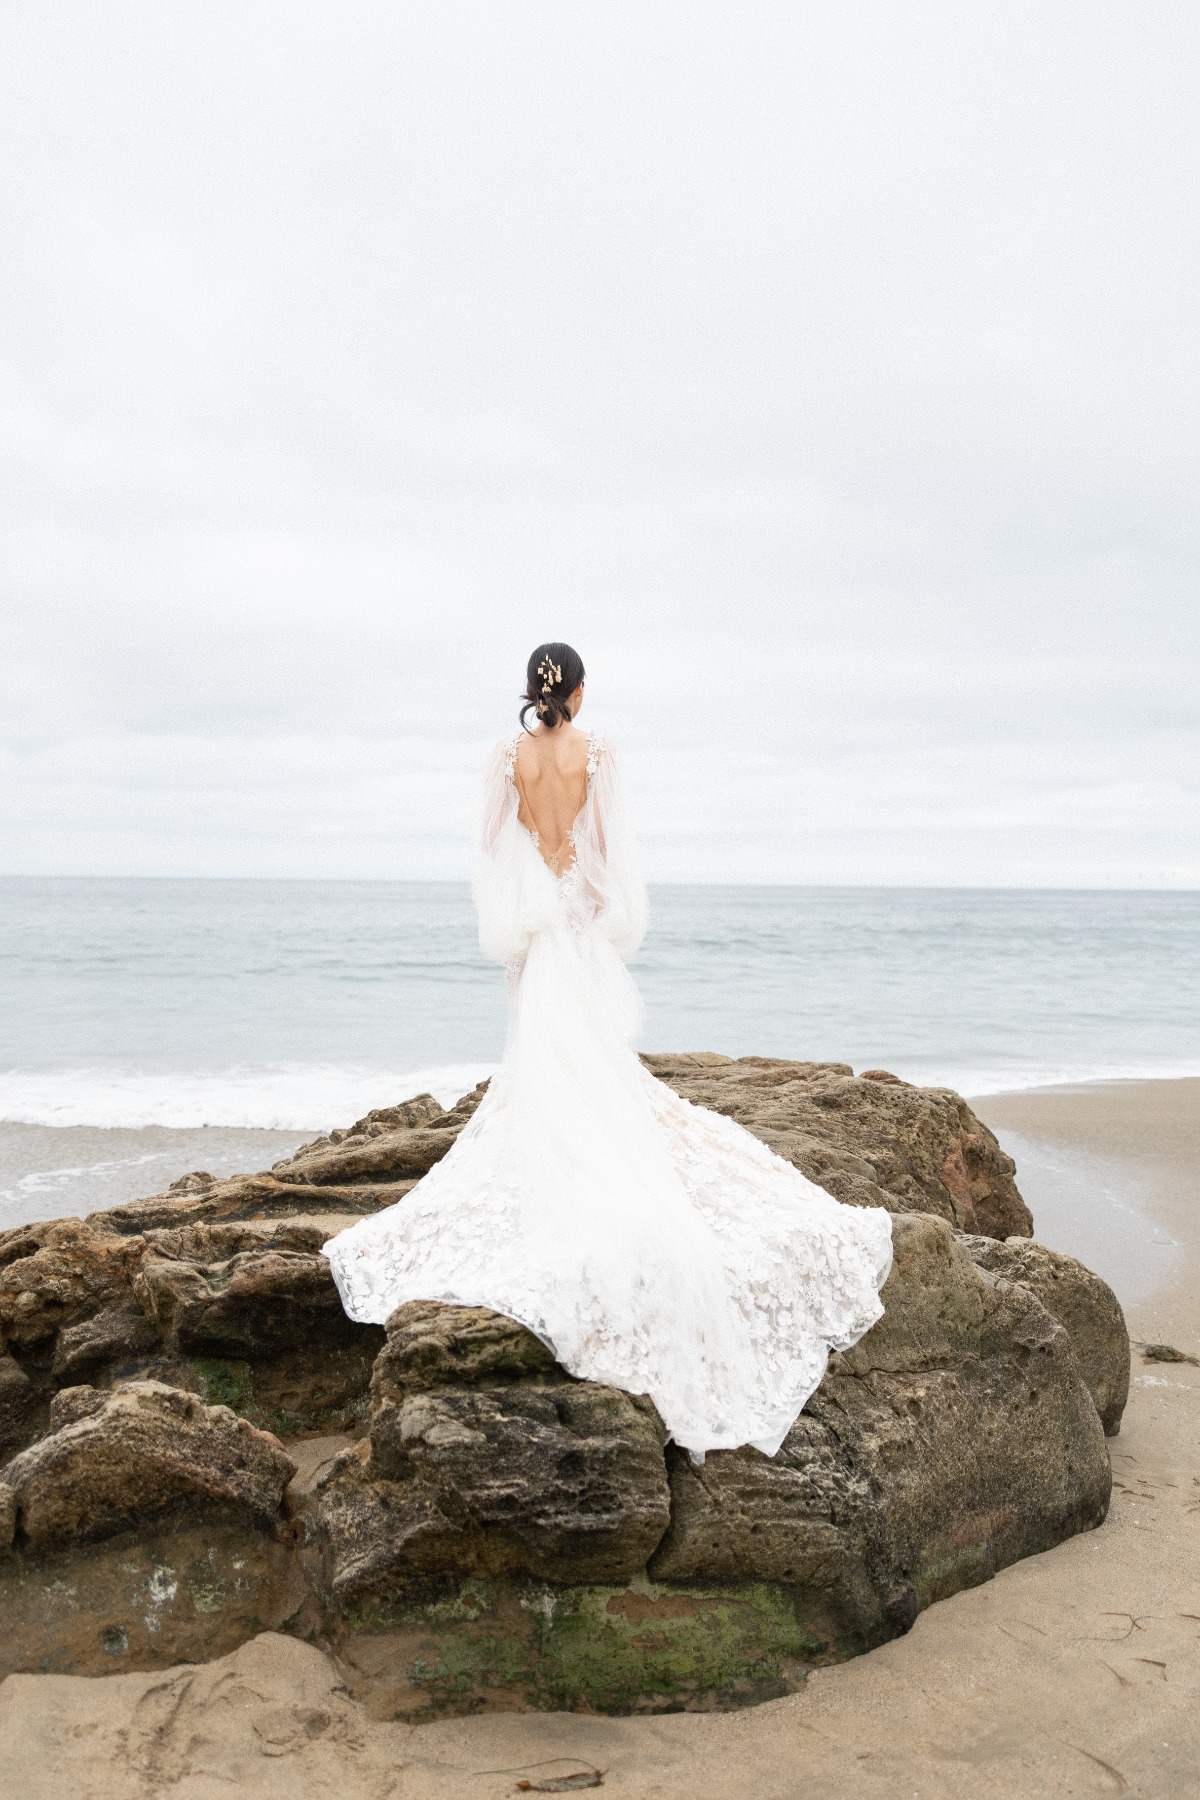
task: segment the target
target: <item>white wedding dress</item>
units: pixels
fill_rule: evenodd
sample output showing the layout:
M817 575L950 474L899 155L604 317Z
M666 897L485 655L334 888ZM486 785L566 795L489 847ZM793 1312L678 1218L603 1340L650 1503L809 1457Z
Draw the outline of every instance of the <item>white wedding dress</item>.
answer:
M383 1323L400 1303L420 1299L489 1307L528 1326L572 1374L652 1398L671 1438L694 1454L747 1444L773 1455L825 1370L829 1349L851 1346L883 1312L878 1293L892 1261L889 1213L842 1205L734 1122L684 1100L646 1072L630 1046L643 1012L624 962L639 946L646 924L645 891L608 741L589 737L586 797L571 834L574 861L556 877L518 816L514 738L497 746L487 775L475 883L482 949L509 969L509 1025L503 1059L480 1105L447 1154L400 1202L339 1234L324 1246L346 1310L357 1321Z

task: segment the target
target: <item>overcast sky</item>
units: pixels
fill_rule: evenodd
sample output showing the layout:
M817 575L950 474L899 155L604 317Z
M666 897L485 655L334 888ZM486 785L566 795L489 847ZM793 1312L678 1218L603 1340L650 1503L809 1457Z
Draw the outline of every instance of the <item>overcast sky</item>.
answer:
M586 722L606 729L621 749L656 878L905 883L1200 886L1200 133L1200 7L1194 4L814 4L496 3L106 5L8 2L0 30L0 611L0 869L6 873L458 876L485 747L513 726L526 655L541 638L568 638L589 666Z

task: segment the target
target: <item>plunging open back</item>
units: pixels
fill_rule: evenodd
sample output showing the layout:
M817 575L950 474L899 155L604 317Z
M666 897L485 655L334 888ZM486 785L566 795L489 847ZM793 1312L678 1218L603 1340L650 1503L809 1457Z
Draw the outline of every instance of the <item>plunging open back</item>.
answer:
M511 777L518 796L517 821L528 834L546 865L557 878L569 874L575 860L575 832L587 803L588 789L598 752L598 734L591 733L583 741L584 761L571 785L574 791L574 804L568 801L567 807L551 805L543 808L543 814L556 814L555 824L568 816L569 822L558 834L559 840L555 848L549 850L547 843L554 834L545 823L540 824L521 769L520 752L522 733L515 737ZM547 771L541 770L540 780L547 780ZM526 734L527 742L535 734ZM564 864L564 852L570 852Z
M646 897L609 743L594 733L588 740L583 800L568 834L572 862L557 876L524 822L515 767L519 735L497 745L487 776L474 882L482 950L509 970L509 1021L504 1056L481 1103L443 1159L396 1205L357 1223L324 1246L346 1310L355 1319L382 1324L403 1301L422 1300L485 1306L516 1319L541 1338L571 1374L652 1398L669 1435L695 1455L749 1443L773 1455L824 1371L829 1350L855 1343L883 1311L878 1294L892 1259L889 1213L842 1205L736 1123L684 1101L647 1072L629 1046L644 1018L625 960L639 947L646 925Z

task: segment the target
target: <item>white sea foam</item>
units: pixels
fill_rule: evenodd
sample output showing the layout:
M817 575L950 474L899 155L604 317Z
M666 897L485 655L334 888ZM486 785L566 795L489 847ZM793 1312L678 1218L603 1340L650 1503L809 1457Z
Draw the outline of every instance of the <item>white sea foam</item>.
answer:
M14 1069L0 1072L0 1121L15 1124L138 1128L150 1126L181 1128L209 1127L321 1131L348 1124L366 1112L427 1091L447 1107L492 1072L493 1064L467 1063L392 1070L367 1067L280 1063L199 1071L152 1072L123 1068L79 1068L45 1071Z
M493 1072L494 1064L466 1063L391 1070L355 1065L280 1063L195 1071L151 1072L128 1068L75 1068L52 1071L0 1070L0 1123L51 1126L271 1129L319 1132L348 1124L367 1111L427 1091L446 1107ZM961 1069L911 1066L895 1061L893 1072L920 1086L948 1086L968 1096L1114 1081L1158 1080L1200 1076L1200 1065L1176 1068L1145 1065Z
M1186 1064L1112 1063L1011 1066L1006 1068L962 1068L958 1069L897 1067L893 1071L917 1086L950 1087L967 1098L1008 1093L1112 1083L1200 1078L1200 1060Z

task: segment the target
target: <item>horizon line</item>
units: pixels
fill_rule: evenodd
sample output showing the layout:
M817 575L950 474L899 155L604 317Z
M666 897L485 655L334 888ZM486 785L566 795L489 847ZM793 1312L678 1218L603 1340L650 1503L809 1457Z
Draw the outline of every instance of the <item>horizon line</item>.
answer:
M1149 883L1133 886L1115 883L997 882L938 882L737 880L667 880L647 878L650 889L718 889L732 892L770 890L825 892L1029 893L1200 894L1200 885ZM299 875L53 874L0 872L0 883L158 883L292 885L414 886L471 888L468 877Z

